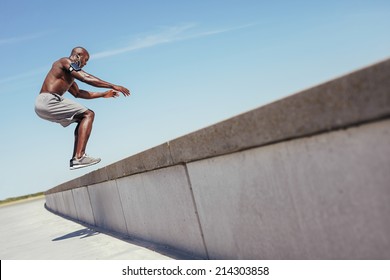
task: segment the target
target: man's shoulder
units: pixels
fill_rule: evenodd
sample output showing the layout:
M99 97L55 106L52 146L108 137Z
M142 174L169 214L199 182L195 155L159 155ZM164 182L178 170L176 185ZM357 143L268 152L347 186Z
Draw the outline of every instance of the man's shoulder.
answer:
M63 65L67 65L67 64L69 65L71 61L69 58L65 57L61 58L54 63L58 63Z
M62 58L61 58L54 62L52 66L53 69L60 69L64 70L69 68L71 62L69 58L64 57Z
M67 73L70 66L70 59L65 57L59 59L52 64L51 73L57 77L59 77Z

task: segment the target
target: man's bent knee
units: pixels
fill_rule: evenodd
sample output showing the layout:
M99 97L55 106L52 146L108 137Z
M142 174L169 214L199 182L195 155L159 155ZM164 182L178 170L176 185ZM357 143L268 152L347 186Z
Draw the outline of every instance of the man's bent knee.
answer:
M85 118L91 119L93 120L95 115L94 111L93 111L89 109L88 110L80 114L76 115L75 116L74 118L79 121L80 121Z
M93 111L89 109L85 112L84 111L85 117L88 117L93 119L95 115L94 111Z

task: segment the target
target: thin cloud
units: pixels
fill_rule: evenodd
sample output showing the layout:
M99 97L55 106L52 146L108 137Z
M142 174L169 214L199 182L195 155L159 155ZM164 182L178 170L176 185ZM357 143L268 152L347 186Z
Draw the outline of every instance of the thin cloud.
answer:
M0 85L18 81L25 80L29 78L34 77L38 75L42 75L47 69L47 66L46 68L40 67L40 68L18 74L0 79Z
M42 33L40 33L30 34L7 38L0 38L0 46L10 44L18 43L35 39L42 37L47 33L40 32Z
M198 33L186 36L184 36L179 40L185 40L195 38L208 36L220 34L238 30L251 27L257 25L253 23L254 24L249 24L233 27L222 29L211 30Z
M139 38L135 40L127 46L120 48L100 52L90 55L95 60L110 57L137 50L151 47L163 44L171 43L177 41L181 41L210 36L233 31L250 27L256 24L249 24L233 27L196 32L193 31L197 24L187 24L185 25L177 26L165 28L157 33ZM0 85L8 84L8 83L27 79L38 75L42 75L47 70L49 66L18 74L13 76L1 78L0 81ZM3 44L15 43L38 38L44 35L46 33L38 33L29 35L5 39L0 39L0 46Z
M224 33L253 26L255 24L249 24L230 28L211 30L200 32L193 33L192 30L197 25L193 24L186 24L186 25L170 27L164 29L158 33L139 38L126 47L114 49L106 51L96 53L92 55L93 59L99 59L114 56L121 54L126 53L137 50L152 47L158 45L170 43L177 41L181 41Z

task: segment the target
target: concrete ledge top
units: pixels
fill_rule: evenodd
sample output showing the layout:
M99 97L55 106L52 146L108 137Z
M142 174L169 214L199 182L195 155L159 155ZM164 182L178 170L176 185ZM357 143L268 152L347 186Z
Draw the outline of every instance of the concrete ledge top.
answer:
M46 194L54 193L85 186L134 174L179 164L231 153L282 141L307 136L389 117L390 113L390 59L384 61L298 93L208 127L178 138L122 160L62 184L47 191Z

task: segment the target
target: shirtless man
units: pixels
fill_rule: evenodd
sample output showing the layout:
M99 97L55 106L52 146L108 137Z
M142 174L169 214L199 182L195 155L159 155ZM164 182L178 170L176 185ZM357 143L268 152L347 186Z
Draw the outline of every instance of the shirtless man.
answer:
M45 79L39 94L35 102L35 110L38 116L46 120L58 123L65 127L74 122L77 123L74 135L75 139L72 159L70 161L70 170L92 165L100 162L100 158L95 158L88 156L85 152L87 143L91 132L95 114L93 111L77 103L72 100L63 98L64 93L68 91L76 98L90 99L103 97L105 98L118 97L120 92L125 96L129 96L130 92L127 88L109 83L91 75L82 70L89 59L89 54L87 50L81 47L77 47L73 49L69 58L62 58L53 63L52 67ZM91 92L80 89L76 83L75 79L96 87L111 89L104 92Z

